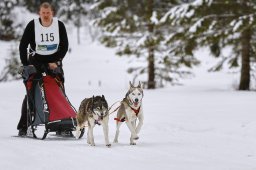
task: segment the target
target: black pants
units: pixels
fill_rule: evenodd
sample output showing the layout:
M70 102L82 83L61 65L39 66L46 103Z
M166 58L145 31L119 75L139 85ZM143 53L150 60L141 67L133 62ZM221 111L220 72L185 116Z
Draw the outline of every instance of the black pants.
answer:
M18 124L17 127L18 130L21 129L27 130L29 122L28 121L27 102L27 95L25 95L24 99L23 99L21 111L21 116Z
M27 130L27 129L31 122L31 115L28 114L28 109L27 107L29 103L29 110L33 112L34 112L34 89L36 82L43 76L40 74L35 74L33 77L32 84L32 88L28 90L26 86L27 92L27 93L24 98L22 103L21 112L21 116L17 126L18 131L20 129ZM35 79L36 81L34 81Z

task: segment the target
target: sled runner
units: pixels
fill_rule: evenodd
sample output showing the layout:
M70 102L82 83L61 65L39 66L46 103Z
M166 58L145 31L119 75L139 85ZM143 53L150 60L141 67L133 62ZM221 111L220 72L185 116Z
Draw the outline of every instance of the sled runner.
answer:
M49 70L45 71L45 73L38 73L34 66L24 66L21 72L24 82L26 89L26 95L23 101L22 114L27 114L27 123L28 131L27 135L31 135L35 138L45 139L49 132L65 132L69 136L73 136L72 132L76 130L77 123L76 120L76 110L71 104L68 98L65 93L64 87L60 77L60 73L59 67L53 71L49 72ZM84 135L84 129L82 128L80 138Z

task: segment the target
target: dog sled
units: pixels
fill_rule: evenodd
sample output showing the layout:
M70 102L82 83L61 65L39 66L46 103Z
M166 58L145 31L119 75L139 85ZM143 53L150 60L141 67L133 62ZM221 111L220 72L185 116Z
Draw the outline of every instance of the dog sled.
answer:
M45 73L38 73L34 66L23 66L21 72L22 77L26 88L26 94L22 106L22 114L28 115L26 120L28 129L27 132L27 136L44 140L50 132L55 132L56 134L59 132L66 132L66 136L72 137L77 125L76 118L76 110L71 104L67 96L66 95L62 80L61 79L61 71L59 67L51 72L45 69ZM81 129L81 135L78 137L81 138L84 133L84 129Z

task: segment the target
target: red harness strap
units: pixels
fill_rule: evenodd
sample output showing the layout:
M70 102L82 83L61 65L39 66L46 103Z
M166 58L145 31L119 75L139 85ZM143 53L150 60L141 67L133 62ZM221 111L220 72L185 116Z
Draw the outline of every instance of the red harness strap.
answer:
M137 117L140 110L140 106L138 109L133 109L135 108L130 107L136 114Z
M118 122L124 122L125 121L125 117L121 119L121 120L117 118L114 118L114 120L116 120Z
M138 109L133 109L135 108L130 107L136 114L137 117L140 110L140 106ZM118 122L124 122L125 121L125 117L124 116L121 120L118 118L114 118L114 120L116 120Z

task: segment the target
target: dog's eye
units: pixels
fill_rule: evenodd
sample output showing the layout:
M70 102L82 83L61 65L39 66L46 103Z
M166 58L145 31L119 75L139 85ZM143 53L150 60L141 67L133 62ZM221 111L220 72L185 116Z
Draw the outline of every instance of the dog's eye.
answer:
M138 93L138 95L141 95L141 93Z
M135 95L135 93L132 93L132 95Z

